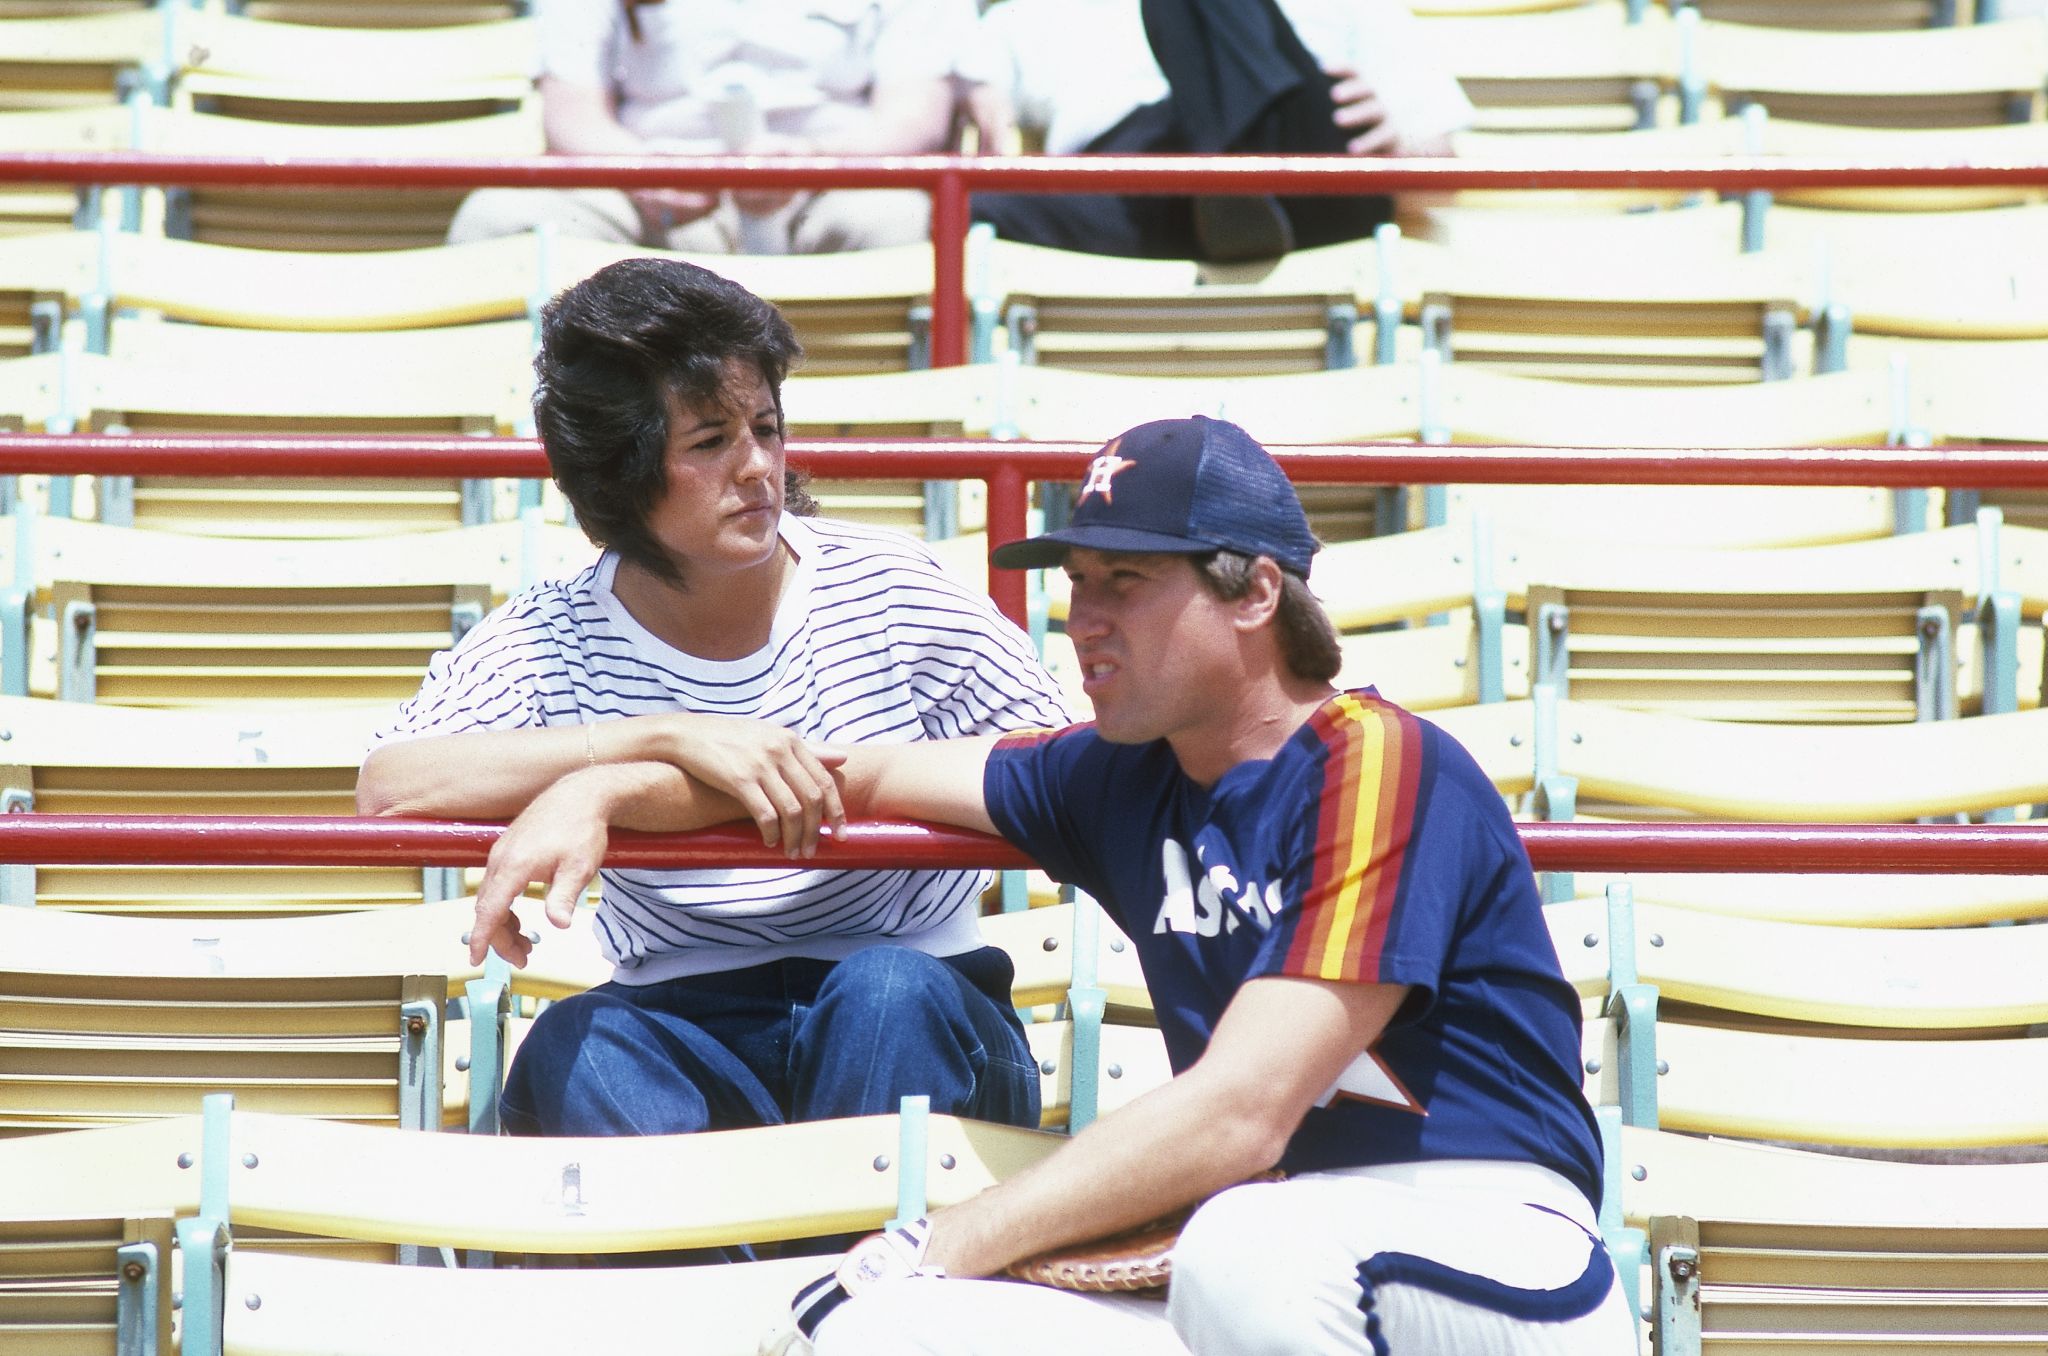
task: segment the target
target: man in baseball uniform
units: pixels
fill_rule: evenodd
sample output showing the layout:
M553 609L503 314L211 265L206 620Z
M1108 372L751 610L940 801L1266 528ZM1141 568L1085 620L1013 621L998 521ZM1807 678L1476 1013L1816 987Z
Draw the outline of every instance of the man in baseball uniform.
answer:
M791 1328L771 1349L847 1353L1546 1353L1597 1356L1635 1351L1635 1326L1594 1222L1601 1190L1598 1132L1579 1085L1579 1003L1556 962L1527 859L1500 796L1455 740L1367 689L1336 691L1337 637L1305 583L1315 543L1293 490L1272 458L1235 425L1199 418L1145 424L1112 441L1094 461L1068 527L997 550L999 566L1064 568L1072 584L1068 627L1096 719L1063 730L826 753L843 779L850 815L929 818L1001 834L1098 899L1136 943L1176 1076L1099 1121L1041 1163L971 1200L861 1245L838 1271L797 1296ZM1167 1302L1086 1296L989 1278L1017 1259L1126 1228L1201 1201L1178 1244ZM587 842L624 813L685 829L738 812L665 764L634 778L597 768L571 798ZM580 887L583 861L515 852L525 864L485 883L479 928L504 927L514 893L536 878L558 892ZM1237 1185L1277 1165L1286 1181Z

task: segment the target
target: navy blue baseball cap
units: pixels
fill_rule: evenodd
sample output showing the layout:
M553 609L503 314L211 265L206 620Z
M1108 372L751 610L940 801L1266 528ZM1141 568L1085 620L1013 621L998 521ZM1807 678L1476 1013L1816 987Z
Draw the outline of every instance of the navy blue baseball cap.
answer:
M1221 549L1271 557L1283 570L1306 579L1316 544L1295 490L1271 455L1241 428L1225 421L1198 416L1145 423L1109 441L1091 463L1067 527L1000 546L991 555L994 565L1014 569L1058 566L1072 547L1131 553L1206 554Z

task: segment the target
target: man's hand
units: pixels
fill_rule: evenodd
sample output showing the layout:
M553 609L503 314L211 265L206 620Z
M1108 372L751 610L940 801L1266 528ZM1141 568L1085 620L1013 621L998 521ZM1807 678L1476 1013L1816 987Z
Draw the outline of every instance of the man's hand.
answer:
M789 156L818 154L818 145L808 138L764 131L748 142L743 153L749 156ZM734 202L743 213L756 216L765 216L779 211L795 199L799 191L794 189L733 190Z
M641 218L645 237L665 244L668 231L701 219L715 209L718 199L717 194L685 189L642 189L632 191L628 194Z
M522 930L514 905L535 880L544 885L543 909L549 921L560 929L571 927L578 902L601 865L608 841L607 809L587 774L579 773L562 778L528 805L493 846L476 899L475 919L469 938L469 963L482 964L487 950L495 950L515 967L523 968L534 944Z
M737 800L759 829L765 846L783 845L791 856L813 857L824 824L835 830L845 825L845 809L832 771L844 761L845 753L822 745L809 745L795 731L767 722L727 717L686 714L671 718L668 761L712 788Z
M1346 148L1349 154L1361 156L1394 154L1399 139L1396 129L1387 120L1387 109L1375 90L1353 69L1342 66L1325 67L1324 73L1335 81L1330 92L1335 108L1332 121L1341 129L1352 134Z

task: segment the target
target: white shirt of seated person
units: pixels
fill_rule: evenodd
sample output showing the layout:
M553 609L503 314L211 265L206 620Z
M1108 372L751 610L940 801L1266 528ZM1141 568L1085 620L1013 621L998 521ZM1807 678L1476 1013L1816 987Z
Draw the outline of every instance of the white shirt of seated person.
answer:
M637 0L629 27L627 0L537 0L535 11L543 74L573 84L614 91L619 123L658 150L682 154L718 154L726 150L717 111L736 85L748 91L769 133L813 137L833 131L865 107L875 84L947 78L953 52L972 32L974 0Z
M1008 91L1022 125L1042 130L1049 154L1075 154L1137 108L1166 99L1170 89L1146 38L1138 0L1006 0L984 15L980 36L956 64L956 73L968 81L991 84ZM1420 23L1399 0L1278 0L1279 6L1310 53L1324 66L1355 69L1379 96L1403 146L1418 146L1470 125L1473 108Z

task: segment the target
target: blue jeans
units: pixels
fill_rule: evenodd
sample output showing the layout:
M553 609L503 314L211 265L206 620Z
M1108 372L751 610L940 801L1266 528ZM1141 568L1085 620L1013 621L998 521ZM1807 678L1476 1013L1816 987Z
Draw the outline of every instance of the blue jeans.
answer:
M899 946L875 945L839 962L793 959L641 986L612 982L554 1003L540 1015L511 1065L502 1099L502 1123L513 1134L559 1136L674 1134L893 1112L905 1094L929 1095L932 1111L1035 1128L1040 1112L1038 1075L1009 997L1014 970L1007 955L993 946L943 960Z

